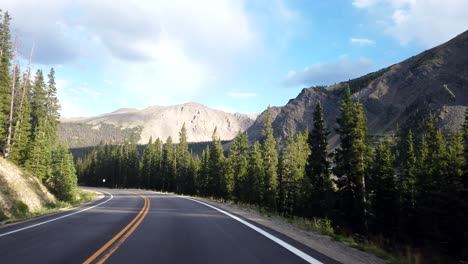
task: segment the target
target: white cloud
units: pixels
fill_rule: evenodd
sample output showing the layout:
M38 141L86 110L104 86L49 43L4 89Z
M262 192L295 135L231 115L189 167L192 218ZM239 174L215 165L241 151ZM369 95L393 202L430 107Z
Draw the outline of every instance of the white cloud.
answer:
M411 43L418 43L430 47L438 45L452 38L468 29L468 0L391 0L387 1L377 0L357 0L353 2L354 6L367 10L371 16L375 16L379 23L387 34L395 38L403 45Z
M236 98L243 98L241 99L249 98L253 98L257 96L257 94L256 93L246 92L230 92L227 94L231 97Z
M61 105L60 113L62 117L78 117L91 116L91 113L88 108L84 107L83 104L84 98L80 98L79 89L76 89L70 86L73 84L66 80L62 79L56 79L57 92L57 96L59 99L60 107Z
M360 45L360 46L375 45L376 42L373 40L368 39L364 38L351 38L350 41L352 43Z
M284 83L287 86L312 85L328 85L358 77L369 72L371 70L372 62L366 58L361 58L357 60L352 60L344 56L335 61L315 64L307 67L301 72L290 71Z
M372 6L376 4L379 0L354 0L351 4L359 8L364 8Z

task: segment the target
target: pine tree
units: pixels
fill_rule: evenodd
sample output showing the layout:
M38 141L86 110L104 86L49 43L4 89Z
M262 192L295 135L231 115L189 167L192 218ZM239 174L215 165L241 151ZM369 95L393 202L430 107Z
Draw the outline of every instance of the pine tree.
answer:
M151 188L152 182L151 184L153 170L153 166L152 162L154 161L155 150L155 146L154 146L152 141L152 137L150 137L149 141L144 150L142 155L141 166L141 179L140 186L147 189Z
M276 208L277 180L278 159L278 155L276 149L276 139L274 138L272 124L271 110L268 106L266 113L264 128L262 132L265 138L263 143L262 154L264 169L265 176L262 185L262 192L263 204L271 209L275 209Z
M446 175L442 175L442 179L440 189L441 195L440 214L439 218L440 224L439 231L441 232L440 239L445 250L452 256L461 256L464 250L468 246L465 242L468 237L468 232L465 227L468 225L468 209L464 195L463 184L462 180L464 167L466 166L465 162L464 154L463 137L461 133L456 133L451 140L447 150L447 171ZM462 229L466 231L461 232Z
M0 13L0 19L4 18L0 23L0 145L3 149L6 143L8 119L8 115L10 110L10 91L11 81L10 71L11 63L13 56L13 51L11 39L10 24L11 18L7 11L1 17L1 10Z
M136 144L135 142L130 142L126 144L125 143L126 159L124 166L125 165L127 176L127 182L126 186L133 188L138 187L138 183L140 182L140 179L138 178L140 174L139 169L140 168L139 155Z
M49 173L50 167L51 153L51 149L49 143L47 124L44 122L37 127L34 134L35 138L32 143L30 152L28 155L28 159L25 165L26 169L34 175L41 181L46 178Z
M37 128L40 124L46 120L47 116L47 99L46 86L44 80L43 74L41 70L37 70L32 89L31 102L31 131L35 132ZM32 140L34 141L36 134L37 133L33 133Z
M340 108L341 114L337 121L339 125L337 132L340 136L341 142L341 147L336 151L335 158L336 167L335 168L335 173L338 178L337 184L340 197L340 206L344 219L356 233L367 233L367 209L366 176L370 160L370 149L367 144L367 122L362 104L358 103L353 103L351 99L349 85L345 90L343 99Z
M248 136L239 131L237 135L234 139L229 149L227 162L226 163L226 176L228 184L228 191L232 198L236 200L241 200L241 189L247 173L248 165L249 147Z
M209 194L215 197L222 198L227 198L228 193L227 186L227 181L226 181L224 168L225 164L225 160L223 148L220 139L217 134L217 128L215 128L212 137L212 141L210 149L209 158L209 167L208 188Z
M374 217L374 228L377 233L383 234L387 237L394 235L396 233L398 224L398 213L399 209L398 204L398 194L396 186L395 175L393 167L394 157L391 151L390 142L386 141L378 144L375 153L372 169L372 189L374 190L372 198L372 210Z
M162 163L161 165L163 173L162 174L162 190L167 191L174 191L176 168L176 164L174 148L172 137L169 136L166 141L163 148L162 157Z
M176 150L177 163L176 186L177 184L176 193L187 194L189 189L191 189L191 185L193 182L192 176L189 172L190 166L190 153L188 148L187 135L187 131L184 123L179 133L179 143Z
M403 163L403 170L399 178L400 208L400 234L408 240L408 236L411 237L413 232L415 223L414 219L415 215L416 183L416 177L417 164L416 153L414 145L413 132L409 130L406 137L403 152L403 156L406 158L402 161Z
M46 88L46 113L47 111L46 117L49 124L50 132L50 138L52 142L55 142L57 138L57 132L60 116L59 111L60 107L57 96L57 90L55 80L55 73L54 68L51 68L50 72L48 76L48 82Z
M196 183L197 189L199 194L203 196L208 196L209 194L208 185L210 169L209 158L210 160L210 149L208 145L205 150L204 149L202 153L202 157L200 163L200 167L196 181Z
M329 132L325 126L322 107L320 101L319 101L314 112L314 121L313 128L308 137L308 143L311 153L308 157L306 168L306 175L310 186L309 189L309 197L308 201L309 205L309 215L320 217L329 216L329 211L332 206L332 184L330 176L331 176L331 165L329 158L328 148L329 148L327 139Z
M249 154L248 166L248 170L244 181L243 182L241 190L241 200L246 203L253 204L260 204L262 199L261 193L262 187L262 183L265 176L264 168L261 151L260 143L257 140L254 144L252 149Z
M446 174L447 164L447 154L445 141L440 131L436 126L436 118L431 114L426 125L426 135L423 139L419 148L418 167L416 179L417 190L416 199L416 211L418 227L418 233L416 233L416 237L418 244L422 243L424 245L433 243L429 241L439 241L441 233L437 231L441 222L441 210L443 210L444 202L442 187L444 184L443 180Z
M151 174L150 187L151 189L162 190L162 169L161 165L162 157L162 144L161 139L157 138L154 143L154 153L153 158L151 161Z
M77 179L72 155L68 153L68 148L60 144L52 153L51 160L51 171L50 175L45 182L48 187L56 197L60 200L67 201L71 201L74 199L77 186Z
M26 82L23 85L25 94L22 100L21 107L17 106L19 110L16 119L13 138L12 143L11 152L9 156L9 159L18 165L23 166L28 158L30 147L30 140L32 131L31 128L30 119L31 111L29 103L29 96L30 82L25 77L22 82Z

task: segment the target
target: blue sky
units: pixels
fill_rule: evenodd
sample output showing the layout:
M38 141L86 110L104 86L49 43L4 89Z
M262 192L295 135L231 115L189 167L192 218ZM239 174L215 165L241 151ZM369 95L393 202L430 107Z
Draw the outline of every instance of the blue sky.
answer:
M20 37L20 50L22 68L26 67L29 51L34 43L33 68L55 68L63 117L90 116L113 111L121 107L143 108L153 105L167 105L195 102L230 112L261 112L269 105L282 106L306 87L313 85L327 85L357 77L398 62L444 42L468 29L468 0L297 0L205 0L191 1L173 0L169 1L55 0L42 1L30 0L7 0L2 2L0 8L9 11L13 17L12 28Z

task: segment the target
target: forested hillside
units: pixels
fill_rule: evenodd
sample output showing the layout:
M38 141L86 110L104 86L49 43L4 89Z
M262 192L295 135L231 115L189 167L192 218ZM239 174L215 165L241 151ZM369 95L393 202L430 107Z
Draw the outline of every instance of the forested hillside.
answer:
M46 77L41 69L37 70L35 74L30 71L33 58L33 49L31 52L29 62L25 70L21 71L18 51L20 40L17 34L13 39L10 30L10 22L11 18L8 12L3 13L0 9L0 147L4 157L36 177L49 188L54 195L61 200L70 201L74 199L77 182L73 161L67 147L57 143L57 129L59 122L59 111L60 107L57 96L57 89L55 79L55 72L52 67Z
M352 99L349 88L345 87L336 124L341 146L332 152L328 148L327 137L331 129L325 125L322 104L318 103L313 113L314 124L311 130L288 135L286 139L281 141L273 136L271 111L267 109L261 140L251 145L246 134L238 133L225 157L216 129L213 133L212 142L200 156L190 154L185 126L179 131L179 144L175 146L170 136L164 144L160 139L150 140L140 157L135 144L130 143L117 146L101 145L84 159L77 162L77 169L80 182L90 185L113 187L137 187L186 194L228 199L241 203L254 204L286 216L298 216L330 219L336 233L353 236L356 241L377 243L391 251L404 252L410 257L417 256L425 262L445 262L468 258L467 230L468 222L467 199L468 187L468 110L465 114L464 126L456 133L444 136L436 126L437 120L433 114L424 122L424 132L416 135L410 130L399 131L398 136L383 138L373 145L369 142L366 113L362 104Z

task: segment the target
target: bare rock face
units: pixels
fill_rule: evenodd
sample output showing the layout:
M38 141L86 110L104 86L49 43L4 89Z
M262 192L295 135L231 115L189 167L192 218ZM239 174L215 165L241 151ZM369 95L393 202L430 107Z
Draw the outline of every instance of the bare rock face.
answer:
M360 101L364 106L368 120L369 134L375 136L387 134L393 134L399 129L406 129L410 128L417 132L420 128L421 121L427 118L430 113L435 114L439 121L439 127L446 132L453 132L459 129L464 120L464 112L468 105L468 30L448 42L392 66L350 81L327 87L313 88L306 88L294 99L290 100L287 105L275 109L273 115L273 125L275 136L284 138L289 133L294 133L312 127L313 122L312 113L320 99L324 109L324 116L330 132L330 144L335 147L338 142L338 138L334 130L336 119L339 114L339 105L344 88L349 85L354 99ZM263 117L265 113L262 113L254 124L247 131L251 141L259 139L263 124Z
M187 130L188 142L197 142L210 141L214 129L217 127L217 134L223 140L231 140L239 130L244 131L251 126L257 115L249 115L237 113L227 113L219 110L211 109L203 105L195 103L187 103L185 104L170 106L153 106L142 110L132 109L120 109L111 113L89 118L78 118L64 119L59 129L59 133L61 140L69 144L70 147L79 147L96 145L101 141L111 143L119 143L131 138L135 139L142 144L146 144L150 137L159 138L165 141L170 135L174 142L178 142L179 132L184 123Z

